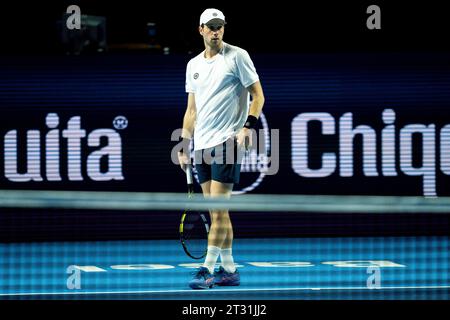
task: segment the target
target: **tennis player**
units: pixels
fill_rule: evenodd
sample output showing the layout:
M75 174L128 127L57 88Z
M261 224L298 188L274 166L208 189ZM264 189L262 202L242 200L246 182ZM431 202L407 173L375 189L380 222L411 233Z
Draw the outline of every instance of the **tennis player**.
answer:
M208 197L221 196L230 197L234 184L239 183L240 165L237 155L252 145L251 129L255 127L264 103L263 91L253 63L248 53L239 47L222 42L226 23L224 14L216 9L206 9L200 16L199 34L203 37L205 50L188 62L186 73L186 91L188 95L187 109L184 116L182 137L186 146L194 137L195 166L204 196ZM228 210L212 210L210 211L211 225L208 241L207 253L203 266L198 269L189 284L192 289L204 289L211 288L215 285L236 286L240 284L240 276L235 266L232 253L233 229ZM183 152L177 154L183 171L191 159L185 147ZM213 270L220 255L221 265L218 270ZM249 95L253 98L250 105Z

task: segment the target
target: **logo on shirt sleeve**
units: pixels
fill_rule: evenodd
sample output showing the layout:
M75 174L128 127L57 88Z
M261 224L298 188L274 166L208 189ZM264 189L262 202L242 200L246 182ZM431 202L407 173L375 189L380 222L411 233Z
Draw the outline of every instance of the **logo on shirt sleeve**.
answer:
M193 76L193 77L195 80L198 79L199 75L199 73L195 73Z

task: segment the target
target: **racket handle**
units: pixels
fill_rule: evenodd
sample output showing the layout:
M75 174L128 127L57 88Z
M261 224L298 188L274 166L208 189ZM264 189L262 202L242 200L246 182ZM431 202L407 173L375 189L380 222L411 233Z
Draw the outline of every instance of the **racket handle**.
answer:
M193 167L189 164L187 164L186 167L186 176L188 187L188 188L192 188L193 186L192 168Z

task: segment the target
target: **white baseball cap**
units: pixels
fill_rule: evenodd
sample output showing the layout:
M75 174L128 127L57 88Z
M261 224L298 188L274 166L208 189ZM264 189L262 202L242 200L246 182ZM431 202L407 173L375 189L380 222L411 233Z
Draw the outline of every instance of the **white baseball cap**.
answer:
M212 8L208 8L210 9L207 9L201 14L200 19L200 25L204 24L213 23L219 23L226 24L224 15L220 10Z

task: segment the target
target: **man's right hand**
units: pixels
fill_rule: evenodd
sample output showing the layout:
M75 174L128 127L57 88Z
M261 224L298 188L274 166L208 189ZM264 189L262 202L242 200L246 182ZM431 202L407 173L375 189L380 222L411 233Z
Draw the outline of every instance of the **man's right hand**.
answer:
M186 153L182 152L178 152L178 160L182 170L185 171L186 171L186 168L187 164L190 164L190 158Z

